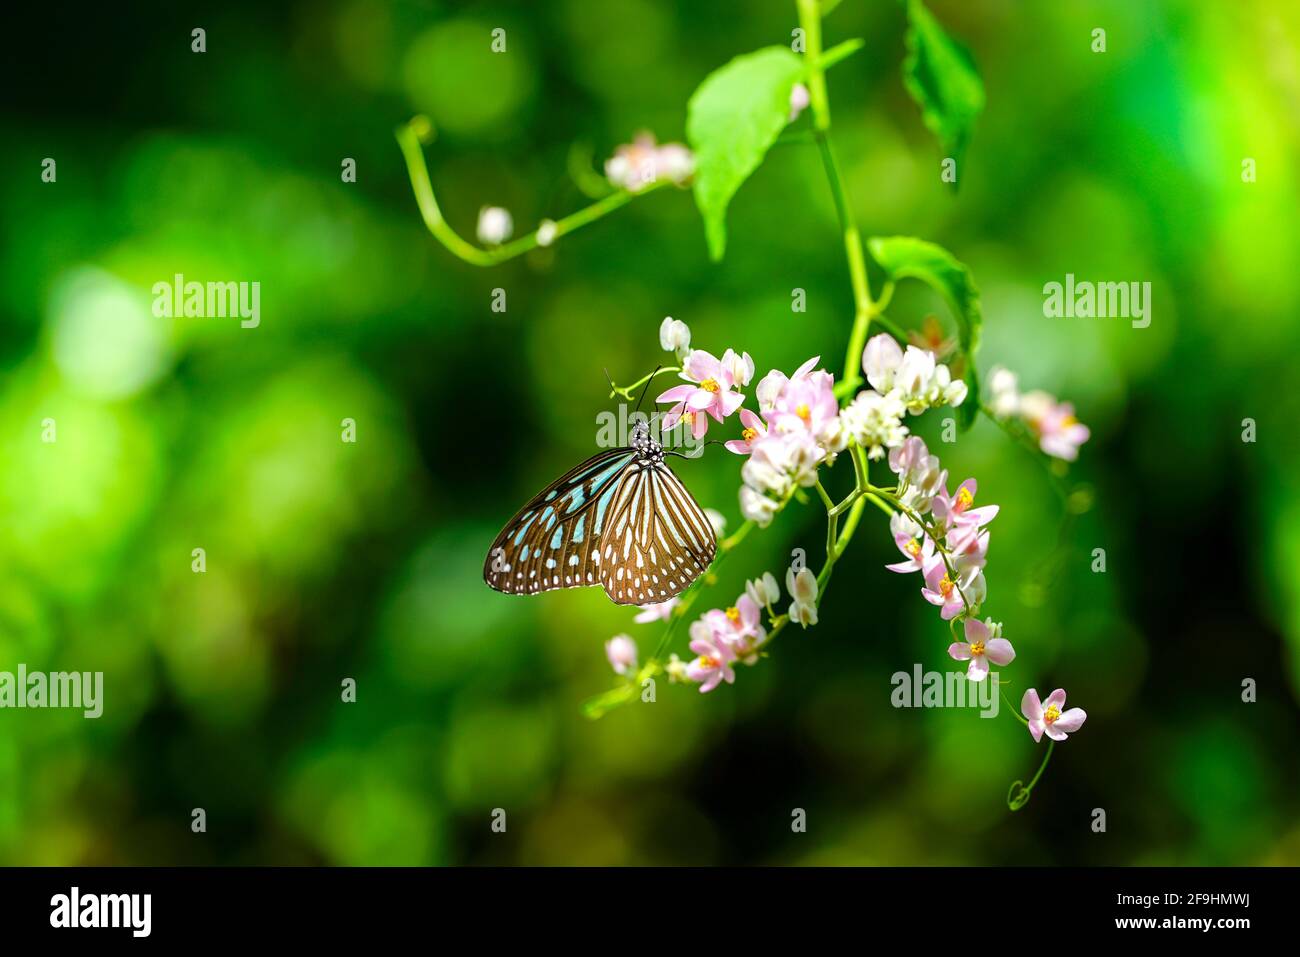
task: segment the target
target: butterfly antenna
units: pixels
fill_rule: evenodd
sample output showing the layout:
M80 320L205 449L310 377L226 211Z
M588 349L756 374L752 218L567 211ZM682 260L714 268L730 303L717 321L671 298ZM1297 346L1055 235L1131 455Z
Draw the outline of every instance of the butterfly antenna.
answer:
M654 378L662 368L662 364L659 364L652 374L647 378L645 386L634 410L634 413L638 411L643 400L649 388L652 383Z
M611 389L610 398L614 398L617 393L617 389L609 373L607 368L603 368L603 371Z

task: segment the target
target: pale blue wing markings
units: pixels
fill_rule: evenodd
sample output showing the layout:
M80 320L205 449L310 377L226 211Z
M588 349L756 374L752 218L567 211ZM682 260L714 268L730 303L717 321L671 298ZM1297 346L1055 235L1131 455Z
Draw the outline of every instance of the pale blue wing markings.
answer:
M536 518L536 512L529 515L525 521L519 526L517 533L514 537L514 543L517 547L521 543L531 525Z
M552 550L557 549L561 546L564 536L564 529L562 525L557 527L550 541L550 547Z
M519 561L527 561L530 549L530 545L524 545L520 551L519 556Z
M612 486L601 495L596 505L596 516L594 526L594 533L599 536L602 531L604 518L606 510L617 489L617 486Z
M545 497L545 501L550 501L556 498L557 493L557 489L552 489Z
M542 513L540 517L540 523L544 528L549 529L555 524L556 518L555 508L548 506Z
M580 509L586 500L581 485L571 491L571 501L565 512L571 514Z
M579 516L575 524L571 541L575 544L581 543L583 539L586 514Z

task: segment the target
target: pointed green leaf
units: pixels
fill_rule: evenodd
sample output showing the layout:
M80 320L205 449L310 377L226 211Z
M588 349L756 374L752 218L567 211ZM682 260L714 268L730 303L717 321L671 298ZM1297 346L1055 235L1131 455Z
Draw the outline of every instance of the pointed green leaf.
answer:
M977 417L980 401L980 388L975 358L980 344L982 325L982 316L979 293L967 267L938 245L912 237L876 237L867 242L872 256L883 268L891 280L914 278L927 283L945 299L956 319L960 344L966 359L966 369L962 374L970 392L958 410L958 423L963 430L968 429Z
M909 27L906 38L908 53L903 65L903 84L921 109L924 123L937 137L945 153L956 161L959 172L973 124L985 105L985 93L982 81L968 49L948 35L920 0L907 0Z
M761 163L768 150L789 120L791 90L804 71L804 61L787 47L772 46L738 57L709 75L696 90L688 103L687 138L695 154L696 166L694 189L695 200L704 220L710 258L716 262L724 256L726 241L725 217L728 204L743 183Z

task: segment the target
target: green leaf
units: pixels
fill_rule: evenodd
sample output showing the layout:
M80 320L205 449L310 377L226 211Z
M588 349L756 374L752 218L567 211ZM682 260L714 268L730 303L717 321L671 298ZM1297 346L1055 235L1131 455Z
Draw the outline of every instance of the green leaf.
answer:
M727 206L739 188L761 163L771 145L788 123L791 89L804 73L804 60L786 47L774 45L737 58L710 74L697 89L688 103L687 136L696 158L694 195L705 224L710 259L718 261L725 255Z
M937 137L946 155L952 157L960 168L973 124L985 105L985 93L982 81L968 49L948 35L920 0L907 0L909 27L906 37L908 53L903 64L903 78L906 89L921 108L924 123Z
M982 314L978 290L967 267L938 245L915 238L898 236L872 238L867 242L871 255L894 281L912 277L924 282L944 297L957 321L959 341L967 363L963 376L969 391L967 398L957 410L959 426L965 431L972 425L978 413L980 401L980 389L975 357L980 345L982 326Z

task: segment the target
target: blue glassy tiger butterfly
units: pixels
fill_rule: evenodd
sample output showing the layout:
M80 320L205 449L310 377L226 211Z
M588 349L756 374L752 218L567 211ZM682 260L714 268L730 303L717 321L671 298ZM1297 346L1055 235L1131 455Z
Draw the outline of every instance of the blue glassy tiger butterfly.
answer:
M666 451L651 436L648 424L641 418L633 425L628 446L599 452L545 488L520 509L493 542L484 565L484 580L491 588L510 594L534 594L556 589L601 585L610 600L618 604L662 603L682 592L710 567L718 546L710 520L665 462Z

